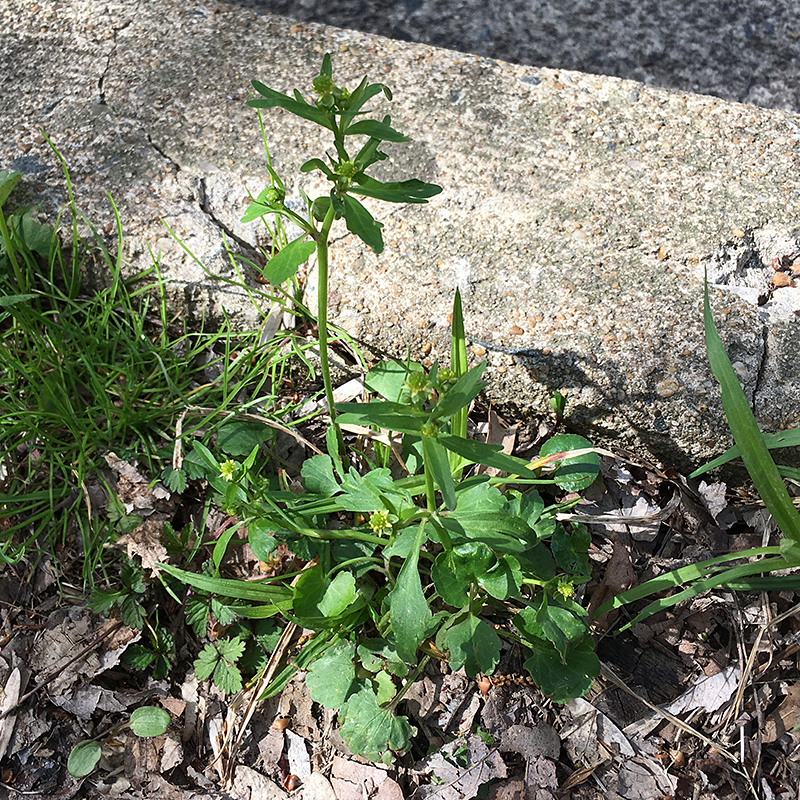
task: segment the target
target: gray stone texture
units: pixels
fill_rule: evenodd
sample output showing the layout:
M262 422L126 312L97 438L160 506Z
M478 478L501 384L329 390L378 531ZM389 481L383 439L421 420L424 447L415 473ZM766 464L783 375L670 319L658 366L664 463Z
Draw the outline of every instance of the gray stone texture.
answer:
M402 207L366 202L385 226L386 251L378 257L340 228L332 252L331 302L334 322L360 338L396 353L448 359L448 317L455 285L461 288L475 358L488 358L489 398L528 420L544 414L552 389L568 396L568 424L599 442L646 451L684 469L720 452L729 442L715 384L706 362L702 330L702 276L707 265L715 282L713 304L726 345L765 429L799 423L795 337L800 287L768 288L776 257L785 270L799 258L798 116L598 75L507 64L476 56L282 19L215 2L10 1L0 17L0 165L27 173L14 202L44 200L44 213L52 217L67 197L58 162L39 130L50 136L69 166L79 208L110 239L115 221L106 191L120 208L128 273L147 267L156 252L172 303L193 322L227 312L243 325L255 322L247 298L223 282L234 273L222 242L252 258L267 239L259 227L240 223L249 190L256 194L268 181L257 117L245 104L253 77L281 91L310 86L324 52L332 52L337 80L351 86L365 74L392 86L394 124L414 138L411 144L386 147L393 159L375 177L416 177L443 185L444 192L427 205ZM325 189L313 174L297 179L297 166L330 146L323 132L278 110L264 113L273 163L297 200L300 187L314 197ZM162 218L194 255L188 255L165 230Z

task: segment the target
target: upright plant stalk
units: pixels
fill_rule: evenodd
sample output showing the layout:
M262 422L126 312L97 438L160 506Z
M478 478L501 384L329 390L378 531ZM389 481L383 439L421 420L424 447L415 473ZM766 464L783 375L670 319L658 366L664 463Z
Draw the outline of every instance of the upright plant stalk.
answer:
M336 420L336 411L329 365L328 350L328 280L329 271L328 260L329 253L328 240L330 229L334 219L334 210L332 205L328 210L316 238L316 248L318 267L318 311L317 315L320 362L325 394L330 417L339 445L340 453L343 448L343 441L341 431Z

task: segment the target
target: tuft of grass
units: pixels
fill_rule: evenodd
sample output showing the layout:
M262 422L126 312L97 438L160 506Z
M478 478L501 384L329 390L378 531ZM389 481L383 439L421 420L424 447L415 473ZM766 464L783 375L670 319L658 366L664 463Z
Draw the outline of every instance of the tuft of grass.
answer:
M112 252L88 220L84 220L94 236L88 245L78 236L76 207L68 172L62 161L69 197L70 226L62 225L60 214L54 230L35 221L34 209L25 208L6 215L2 207L21 175L0 171L0 470L0 562L16 563L33 547L47 550L77 534L81 541L84 583L90 586L105 543L114 531L96 529L87 488L88 477L103 464L103 454L113 448L121 457L139 460L157 478L170 463L179 420L191 409L209 408L209 413L192 412L181 436L212 432L234 414L253 407L280 415L291 409L282 405L278 393L289 376L291 355L302 355L302 347L287 348L285 334L267 337L260 331L234 332L227 320L216 330L189 331L178 319L169 318L157 259L149 270L127 280L122 277L123 243L120 219L115 206L117 246ZM90 260L99 261L109 276L108 286L96 292L84 291L82 277Z

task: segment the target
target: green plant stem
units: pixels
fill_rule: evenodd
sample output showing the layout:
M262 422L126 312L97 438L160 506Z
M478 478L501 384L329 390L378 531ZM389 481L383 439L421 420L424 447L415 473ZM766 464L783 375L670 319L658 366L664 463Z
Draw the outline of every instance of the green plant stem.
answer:
M3 213L0 210L0 230L6 253L13 268L20 292L26 292L28 287L27 283L24 279L15 254L14 248L12 244Z
M317 316L320 357L320 362L326 399L332 426L334 428L339 445L339 452L343 452L343 441L341 431L337 423L328 356L328 326L327 322L328 304L328 279L329 273L328 258L329 254L328 245L328 239L331 227L334 220L334 211L332 203L326 214L321 227L316 237L316 249L318 264L318 312Z
M386 710L393 710L400 701L415 682L430 659L430 655L426 654L409 676L407 680L398 692L396 696L383 708Z

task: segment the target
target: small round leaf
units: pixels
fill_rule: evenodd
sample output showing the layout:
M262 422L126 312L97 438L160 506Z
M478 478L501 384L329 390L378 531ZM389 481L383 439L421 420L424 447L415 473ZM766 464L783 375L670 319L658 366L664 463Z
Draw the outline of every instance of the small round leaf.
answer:
M81 778L91 773L94 769L101 756L101 747L99 742L95 741L82 741L75 746L70 753L67 765L69 773L76 778Z
M136 735L143 737L154 737L165 733L170 722L170 715L166 710L156 707L142 707L137 709L131 714L130 723L130 727Z

